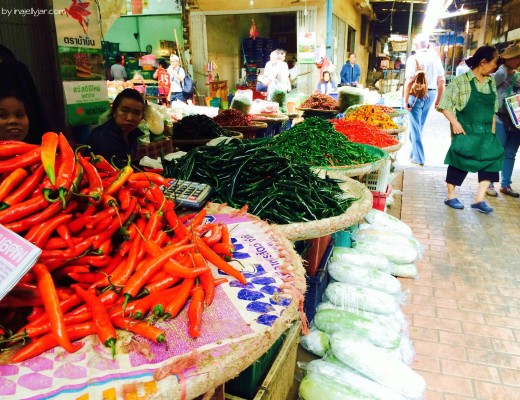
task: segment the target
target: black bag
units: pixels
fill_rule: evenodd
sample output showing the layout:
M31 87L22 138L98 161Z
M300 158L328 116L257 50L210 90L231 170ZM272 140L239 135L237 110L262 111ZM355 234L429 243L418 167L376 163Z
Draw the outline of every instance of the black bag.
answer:
M182 87L183 96L186 101L186 99L190 99L193 97L195 90L195 86L196 82L194 82L191 76L186 72L185 75L184 81Z

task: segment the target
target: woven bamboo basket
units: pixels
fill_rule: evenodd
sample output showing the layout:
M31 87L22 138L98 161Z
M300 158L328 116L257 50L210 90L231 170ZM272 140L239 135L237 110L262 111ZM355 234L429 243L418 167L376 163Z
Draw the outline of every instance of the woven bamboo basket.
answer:
M383 131L389 134L398 134L407 130L407 127L405 126L398 126L398 128L386 129L381 128Z
M324 177L324 175L330 171L335 171L343 177L354 177L361 176L370 172L380 169L386 161L388 157L388 153L383 149L368 145L360 144L362 146L369 152L378 156L380 156L378 160L374 162L362 164L357 164L341 166L322 166L313 168L314 170L320 177Z
M220 126L224 129L226 129L230 131L238 132L242 133L244 138L247 139L255 138L256 136L256 132L259 130L267 128L268 124L264 122L254 121L252 121L250 126Z
M396 152L402 148L404 142L400 141L398 143L392 146L389 146L387 147L381 149L385 151L388 153L392 153Z
M339 184L346 196L358 198L343 214L336 216L315 221L303 222L281 225L277 225L279 231L283 233L287 239L294 241L311 239L331 234L346 229L362 220L373 206L373 199L372 194L366 186L356 180L346 177L338 171L327 171L326 175L331 178L344 180L345 182Z
M269 124L267 125L283 122L289 120L289 116L285 114L250 114L249 116L252 121L257 122L263 122Z

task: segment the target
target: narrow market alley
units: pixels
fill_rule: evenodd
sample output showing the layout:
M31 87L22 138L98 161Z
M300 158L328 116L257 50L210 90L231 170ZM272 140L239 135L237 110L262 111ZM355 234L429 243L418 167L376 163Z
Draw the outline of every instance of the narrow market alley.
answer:
M477 188L477 174L469 174L457 196L466 207L460 211L449 208L443 202L446 192L444 180L446 170L443 160L450 141L449 126L442 114L432 110L424 134L426 161L425 167L414 166L408 162L409 142L399 153L396 169L404 172L402 195L401 219L412 228L416 238L424 245L423 259L417 265L420 276L416 279L400 279L409 296L403 309L408 318L410 335L417 353L412 367L425 378L427 385L426 400L481 399L520 400L520 244L520 201L501 194L496 198L485 199L496 211L486 216L470 208ZM513 188L520 189L520 171L518 162L513 177Z

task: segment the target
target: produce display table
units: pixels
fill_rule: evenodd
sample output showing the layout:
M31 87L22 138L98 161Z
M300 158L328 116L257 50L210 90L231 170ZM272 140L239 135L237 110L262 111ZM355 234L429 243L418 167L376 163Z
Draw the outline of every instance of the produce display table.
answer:
M152 158L157 158L163 155L170 154L173 150L172 142L171 138L167 138L161 141L151 142L148 144L142 144L138 146L137 159L139 160L145 156Z
M191 399L213 390L239 373L267 351L276 340L298 317L298 311L302 307L305 288L304 270L299 257L279 230L248 214L231 215L210 204L207 209L216 213L205 218L212 222L221 222L229 226L236 250L233 265L242 272L248 281L248 285L242 285L233 279L217 288L213 304L204 310L201 337L192 340L187 333L187 314L186 307L175 319L155 324L166 332L167 344L158 344L143 338L119 331L116 358L111 358L110 349L103 346L95 334L83 339L84 347L72 355L60 347L18 364L8 363L13 351L9 350L0 355L0 394L7 398L26 399L52 398L57 399ZM214 274L224 275L215 270Z

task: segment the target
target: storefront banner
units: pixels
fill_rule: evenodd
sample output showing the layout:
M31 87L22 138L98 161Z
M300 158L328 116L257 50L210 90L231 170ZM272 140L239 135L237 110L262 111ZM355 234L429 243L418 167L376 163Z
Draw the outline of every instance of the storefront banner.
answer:
M55 9L65 10L55 15L55 20L59 62L61 76L64 86L66 95L68 119L71 125L79 125L96 123L99 115L108 108L108 96L106 86L105 70L102 52L99 9L95 2L78 0L54 0L53 5ZM85 96L71 96L68 89L75 88L79 83L81 87L79 93ZM85 89L91 86L99 89L103 81L103 88L95 93L95 97L88 97L94 93ZM104 94L105 98L100 98L100 93ZM70 85L65 85L68 81L72 81Z
M315 64L316 40L316 32L305 32L298 37L298 52L297 59L299 64Z
M69 123L74 126L85 124L97 124L99 116L109 108L108 94L106 81L92 81L88 82L80 81L65 81L63 84Z

